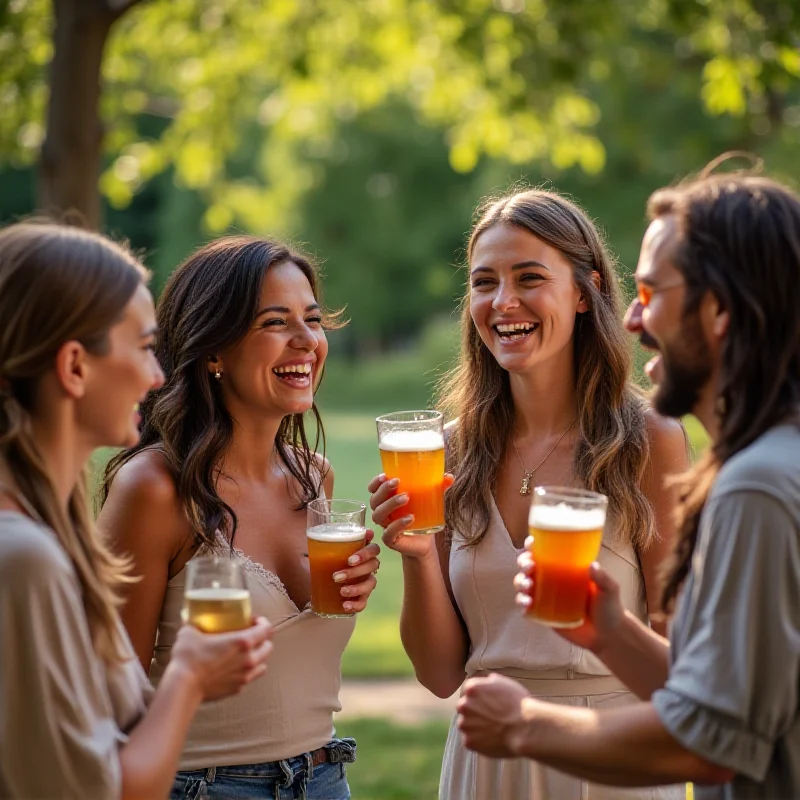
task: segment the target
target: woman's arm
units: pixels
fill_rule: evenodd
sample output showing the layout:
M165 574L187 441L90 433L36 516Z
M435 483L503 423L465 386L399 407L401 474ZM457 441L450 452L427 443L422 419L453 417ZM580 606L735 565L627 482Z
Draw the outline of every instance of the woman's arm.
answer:
M191 541L191 530L182 508L173 479L161 455L155 451L143 451L123 466L116 475L97 522L117 554L130 556L132 560L132 575L139 579L125 588L125 604L121 610L121 617L131 639L135 651L145 671L149 672L159 620L169 578L170 564L185 545Z
M262 675L266 671L265 661L272 650L270 626L261 618L250 629L223 634L203 634L190 626L182 628L174 646L172 657L147 712L121 748L119 754L123 800L139 800L145 798L168 797L189 727L200 703L205 700L213 700L239 692L244 686Z
M397 483L387 480L385 475L378 475L369 485L374 522L386 528L382 539L386 545L401 554L403 561L404 590L400 624L401 637L405 650L414 666L417 679L438 697L450 697L464 681L469 642L465 627L457 611L449 581L449 546L444 540L444 535L428 536L406 536L403 532L412 522L408 516L389 523L389 515L407 504L407 495L396 495Z
M135 664L107 667L96 655L77 579L68 558L52 536L30 522L20 524L21 532L4 530L0 542L0 653L14 655L0 660L0 781L11 797L58 797L67 800L99 797L150 798L168 796L188 727L200 701L229 695L263 674L271 647L271 627L263 619L247 630L207 636L188 626L178 633L171 661L149 710L145 711L140 682L122 672L113 685L131 697L109 697L108 670L139 670ZM145 713L126 738L119 729L132 724L137 713ZM126 708L119 720L112 715L116 707ZM129 651L129 644L122 642L123 651Z

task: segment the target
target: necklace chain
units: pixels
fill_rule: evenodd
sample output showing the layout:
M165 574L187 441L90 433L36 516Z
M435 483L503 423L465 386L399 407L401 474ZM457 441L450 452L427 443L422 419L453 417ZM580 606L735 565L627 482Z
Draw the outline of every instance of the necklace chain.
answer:
M574 426L576 419L575 418L560 436L554 445L541 461L531 470L527 470L518 450L515 442L512 437L512 446L523 469L523 477L521 486L519 492L522 495L528 495L531 490L531 481L534 475L543 465L552 454L566 435Z

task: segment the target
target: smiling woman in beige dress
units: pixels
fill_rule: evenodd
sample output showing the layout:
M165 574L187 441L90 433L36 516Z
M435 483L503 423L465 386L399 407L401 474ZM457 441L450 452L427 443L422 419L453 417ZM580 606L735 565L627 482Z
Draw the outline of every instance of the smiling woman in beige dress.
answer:
M483 210L468 243L469 280L462 320L461 359L444 382L440 399L449 419L446 457L455 482L446 494L447 531L435 539L403 536L409 517L389 522L389 514L403 508L407 498L382 474L371 481L373 520L386 528L383 542L403 555L405 590L401 624L402 640L421 683L443 698L458 690L465 678L493 671L515 678L535 695L570 706L611 707L633 702L635 697L596 657L522 615L514 603L516 560L523 548L532 486L550 484L587 488L609 496L609 511L599 561L620 582L624 605L643 622L657 606L659 566L671 547L673 495L665 486L665 477L687 468L686 437L680 425L657 416L630 380L630 346L622 325L622 305L614 265L595 226L577 206L556 194L532 189L492 201ZM622 791L586 783L530 761L490 759L465 750L455 727L450 727L439 794L445 800L602 800L680 798L684 787Z

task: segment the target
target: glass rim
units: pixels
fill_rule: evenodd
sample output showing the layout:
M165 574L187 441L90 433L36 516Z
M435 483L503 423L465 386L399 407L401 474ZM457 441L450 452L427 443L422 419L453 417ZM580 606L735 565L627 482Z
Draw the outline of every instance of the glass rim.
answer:
M564 486L543 484L533 488L533 502L537 497L569 502L586 503L600 503L606 507L608 503L607 495L589 490Z
M365 512L367 507L364 502L349 499L331 498L316 498L307 504L307 509L316 513L331 514L335 515L340 514L351 514Z
M215 565L232 566L242 566L228 555L224 555L217 553L208 553L194 556L186 562L186 566L192 565L197 566Z
M444 418L443 412L436 410L415 410L391 412L376 417L376 423L391 423L412 424L416 422L422 423L436 421Z

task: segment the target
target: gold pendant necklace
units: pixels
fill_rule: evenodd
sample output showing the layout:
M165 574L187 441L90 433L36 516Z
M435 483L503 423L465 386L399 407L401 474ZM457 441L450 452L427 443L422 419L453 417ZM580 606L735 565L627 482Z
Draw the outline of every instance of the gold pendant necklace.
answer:
M547 460L558 446L562 440L575 424L576 420L575 418L568 427L560 436L555 444L534 469L527 470L514 441L512 437L512 445L523 470L523 477L519 493L522 495L528 495L531 491L531 482L534 475L538 470Z

